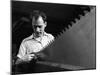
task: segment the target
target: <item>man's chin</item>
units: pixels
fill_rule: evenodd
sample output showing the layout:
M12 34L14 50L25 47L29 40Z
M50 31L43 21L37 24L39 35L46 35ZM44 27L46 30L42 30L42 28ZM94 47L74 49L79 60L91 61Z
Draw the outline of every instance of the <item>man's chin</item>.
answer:
M36 37L41 37L43 35L41 34L37 34Z

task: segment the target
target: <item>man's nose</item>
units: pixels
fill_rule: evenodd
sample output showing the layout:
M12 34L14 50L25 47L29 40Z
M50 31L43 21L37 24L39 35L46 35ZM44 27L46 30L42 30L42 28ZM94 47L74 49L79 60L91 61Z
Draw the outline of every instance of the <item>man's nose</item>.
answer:
M37 27L36 30L38 32L40 32L40 28Z

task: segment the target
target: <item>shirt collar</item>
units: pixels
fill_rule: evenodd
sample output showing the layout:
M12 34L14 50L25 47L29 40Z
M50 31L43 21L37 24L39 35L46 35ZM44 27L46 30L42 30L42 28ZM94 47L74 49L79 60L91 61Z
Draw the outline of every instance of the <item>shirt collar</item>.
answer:
M37 36L36 38L34 33L31 35L34 37L31 37L37 41L41 42L41 41L44 35L45 36L46 36L46 32L44 32L43 36L37 38Z

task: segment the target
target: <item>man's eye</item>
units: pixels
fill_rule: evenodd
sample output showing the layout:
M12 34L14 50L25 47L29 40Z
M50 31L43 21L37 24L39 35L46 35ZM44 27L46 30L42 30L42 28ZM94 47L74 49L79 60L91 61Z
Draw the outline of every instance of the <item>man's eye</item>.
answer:
M42 26L34 26L34 28L42 28Z
M39 26L34 26L34 28L37 28Z
M33 27L36 28L36 26Z
M43 26L38 26L36 27L41 28Z
M39 26L39 28L42 28L42 26Z

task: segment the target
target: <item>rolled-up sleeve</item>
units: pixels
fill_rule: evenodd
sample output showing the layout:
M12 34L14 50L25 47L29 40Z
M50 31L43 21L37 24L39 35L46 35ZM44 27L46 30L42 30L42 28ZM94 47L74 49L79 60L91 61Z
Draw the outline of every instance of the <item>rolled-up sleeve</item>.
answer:
M26 53L26 49L25 44L23 41L20 46L19 51L17 55L17 57L20 57L18 58L23 59L23 55L24 57Z
M54 41L54 36L50 34L49 35L49 39L50 41Z

